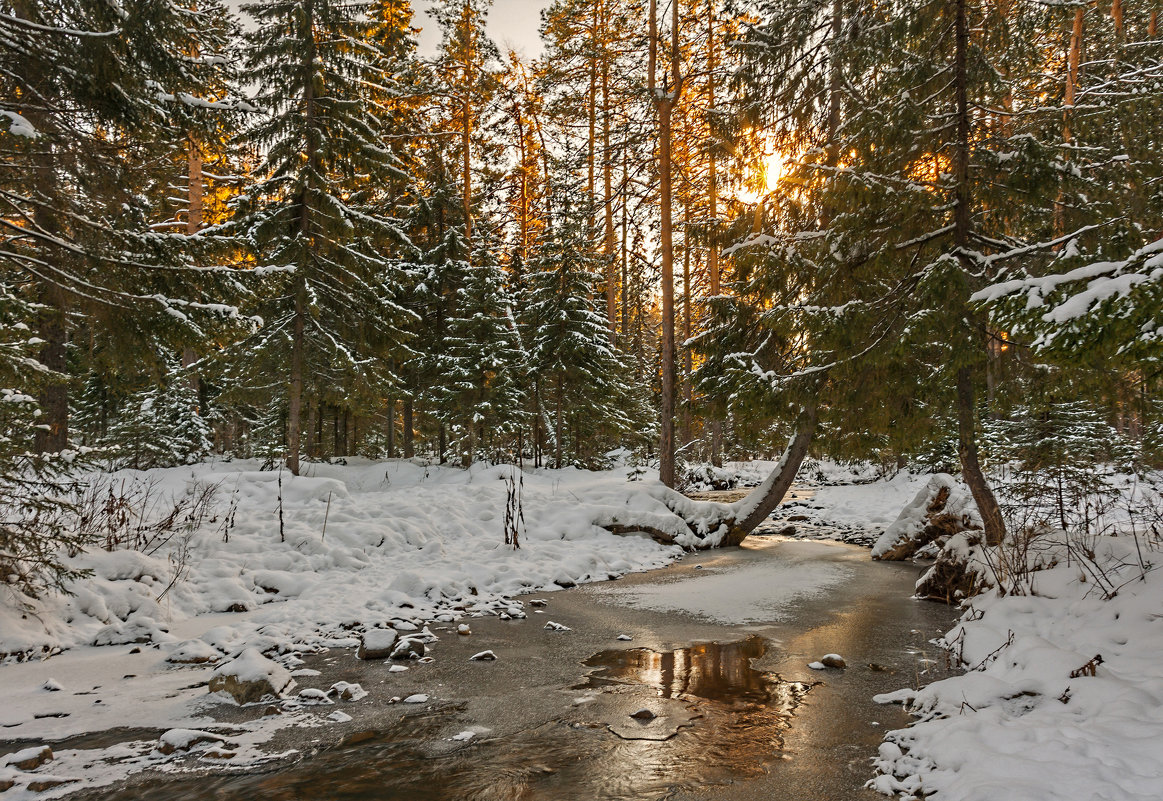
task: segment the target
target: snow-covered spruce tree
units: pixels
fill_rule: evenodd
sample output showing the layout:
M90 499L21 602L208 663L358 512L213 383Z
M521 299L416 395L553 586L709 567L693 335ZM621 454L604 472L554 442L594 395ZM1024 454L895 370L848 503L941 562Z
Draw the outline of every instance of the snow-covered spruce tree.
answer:
M826 348L849 375L830 369L848 425L896 433L938 418L944 409L956 410L960 464L985 521L989 541L1004 537L1004 522L977 455L978 395L985 382L988 347L995 334L969 306L969 298L1007 263L1050 258L1053 253L1054 198L1057 193L1056 147L1060 139L1042 136L1050 110L1042 111L1047 58L1054 40L1053 11L1031 1L998 5L969 0L903 0L883 6L815 6L816 26L833 32L826 50L812 34L800 38L821 56L770 74L791 83L825 59L829 67L803 95L805 117L813 114L834 132L820 143L809 139L793 181L804 186L783 205L797 205L813 197L811 215L800 216L778 233L777 258L799 261L832 296L787 304L788 309L828 325L879 306L892 325L870 339L874 326L851 325L835 330ZM789 30L811 31L812 20ZM788 58L775 51L777 66Z
M73 514L80 487L72 475L77 451L41 452L35 446L35 439L46 424L35 395L42 382L59 379L44 368L36 358L40 344L33 331L40 308L21 297L18 291L0 281L0 585L10 585L23 594L34 598L48 588L65 590L69 580L81 574L63 564L60 553L79 549L88 544L75 525Z
M1110 512L1120 493L1109 481L1110 473L1124 470L1131 462L1133 449L1096 409L1092 398L1077 399L1077 390L1068 383L1056 391L1042 391L1014 410L1008 419L994 423L1002 435L989 457L1007 468L1010 474L1000 493L1007 518L1015 529L1034 533L1057 527L1071 534L1096 535L1095 528L1102 516Z
M73 485L69 470L76 453L70 449L69 392L72 376L85 372L88 351L75 345L98 341L123 355L172 351L213 331L219 321L234 321L237 314L207 282L193 280L186 236L155 230L147 192L150 171L140 168L163 152L174 108L197 105L204 75L191 61L201 26L182 5L151 0L116 2L16 0L0 16L0 61L6 65L0 84L0 292L4 297L6 323L19 332L21 357L4 361L4 445L0 450L4 577L30 591L63 584L70 574L60 560L60 551L84 546L69 516Z
M1052 260L1019 261L973 297L990 312L995 324L1042 355L1062 364L1084 363L1105 368L1116 365L1145 376L1156 371L1163 349L1163 247L1157 222L1163 211L1163 196L1156 190L1163 168L1157 157L1163 125L1163 41L1152 27L1157 16L1153 7L1133 1L1101 8L1082 5L1061 7L1051 16L1059 57L1040 88L1060 103L1042 116L1042 137L1060 142L1052 233L1063 239Z
M449 446L460 455L462 463L466 465L479 458L496 457L511 450L512 441L523 424L525 415L526 354L521 348L504 270L495 261L484 237L478 235L479 245L471 266L463 269L450 316L446 321L437 374L437 385L431 392L437 417L447 426L450 437Z
M404 177L394 156L382 143L381 119L374 114L368 88L392 83L369 39L372 27L367 4L337 0L264 0L242 6L256 24L246 35L246 72L260 87L253 103L265 112L244 134L243 141L264 154L257 184L240 205L232 227L251 241L258 266L272 276L258 309L267 323L256 336L235 347L233 371L245 389L269 391L269 377L282 375L286 383L287 467L297 475L301 458L306 381L345 388L349 394L373 388L378 397L393 381L385 355L402 344L401 322L409 315L395 302L405 278L391 253L398 240L398 229L384 204L383 188L397 186Z
M587 464L619 435L631 432L637 428L627 366L611 344L607 320L595 306L604 261L587 240L584 222L566 209L529 266L521 314L534 386L553 423L554 465L561 468L566 459Z
M174 466L193 463L209 455L212 449L210 424L200 412L198 392L176 357L169 356L164 359L167 369L159 379L150 381L145 387L122 398L111 413L104 434L93 440L116 466L137 469Z
M205 71L189 57L198 50L199 23L190 10L175 3L138 0L111 3L85 0L63 4L31 0L17 0L0 19L0 60L11 66L2 77L0 152L5 168L0 179L0 269L39 304L36 327L43 342L38 357L54 376L39 389L39 401L47 426L38 433L37 448L55 452L68 447L68 348L79 324L126 353L161 342L172 348L208 333L198 315L233 317L222 296L190 278L185 235L154 231L144 188L148 175L139 167L159 152L159 143L166 139L174 107L198 105Z

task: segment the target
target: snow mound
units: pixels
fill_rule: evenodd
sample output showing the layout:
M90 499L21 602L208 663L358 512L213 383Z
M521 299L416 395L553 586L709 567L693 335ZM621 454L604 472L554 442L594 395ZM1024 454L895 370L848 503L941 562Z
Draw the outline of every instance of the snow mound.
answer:
M682 552L641 537L612 535L594 523L619 517L657 517L688 541L695 535L666 507L675 494L653 479L628 483L624 471L540 470L524 472L523 510L527 529L519 551L505 546L501 523L512 466L477 465L468 470L399 461L376 462L354 458L346 465L308 464L299 478L283 473L281 503L277 472L263 472L256 460L115 473L104 480L152 483L158 497L216 485L211 522L152 553L91 549L68 559L69 565L92 573L68 586L73 595L26 599L0 607L0 654L28 655L88 645L167 643L201 638L221 654L190 644L191 656L216 658L254 645L288 651L355 645L353 632L392 628L399 632L418 630L424 621L488 615L525 616L513 596L604 580L667 564ZM233 616L214 620L214 636L184 623L217 612ZM221 523L232 505L235 509L228 531ZM271 524L281 504L283 525Z
M872 549L871 558L881 560L907 560L935 541L940 547L950 536L965 530L981 528L980 516L967 488L949 474L934 474L878 540Z

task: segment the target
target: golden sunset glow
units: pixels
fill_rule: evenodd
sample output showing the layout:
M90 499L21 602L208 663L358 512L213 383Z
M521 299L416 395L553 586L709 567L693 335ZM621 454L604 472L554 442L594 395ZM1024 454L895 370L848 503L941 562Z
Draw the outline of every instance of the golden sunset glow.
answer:
M776 190L780 181L784 177L789 165L785 155L779 151L771 150L763 155L761 159L753 165L752 172L745 184L736 191L735 196L741 201L748 204L756 204L765 196Z

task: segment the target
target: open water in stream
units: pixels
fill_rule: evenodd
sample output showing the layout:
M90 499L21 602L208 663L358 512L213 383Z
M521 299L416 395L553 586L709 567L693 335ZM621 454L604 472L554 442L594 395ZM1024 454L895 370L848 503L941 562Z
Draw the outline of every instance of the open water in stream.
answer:
M473 620L470 638L443 632L432 663L389 675L385 663L361 662L347 651L312 657L321 688L338 679L359 682L373 693L367 700L342 707L354 720L321 729L288 729L271 749L294 749L294 757L240 773L142 775L88 797L106 799L226 800L531 801L653 801L657 799L815 799L833 801L879 797L861 788L871 773L869 762L885 729L908 723L899 708L872 705L871 695L940 677L940 655L927 641L948 627L956 615L950 608L909 599L915 566L871 563L865 549L756 536L741 548L694 556L663 570L543 596L548 604L524 621ZM848 670L812 671L805 665L828 652L840 652L849 662ZM422 709L380 700L413 692L432 693L432 701ZM494 663L469 662L467 656L488 647L500 656ZM553 633L542 627L549 618L573 629ZM694 599L679 611L666 608L670 598ZM454 737L465 730L475 732L467 742Z

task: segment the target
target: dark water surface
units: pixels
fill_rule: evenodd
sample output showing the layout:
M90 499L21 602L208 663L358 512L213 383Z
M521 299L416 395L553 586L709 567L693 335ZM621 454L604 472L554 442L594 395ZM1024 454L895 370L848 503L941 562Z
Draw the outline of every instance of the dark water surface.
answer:
M361 662L344 650L309 659L321 688L339 679L357 681L372 693L367 700L341 707L354 721L312 729L288 729L271 743L271 750L297 749L295 759L231 774L149 774L85 795L84 799L194 801L228 800L527 801L649 801L667 799L871 801L879 797L862 788L882 732L908 721L898 708L872 705L871 695L934 678L930 639L948 626L955 614L946 608L908 599L916 568L872 563L863 549L757 539L747 547L696 557L706 569L695 573L692 561L618 582L545 595L549 607L525 621L473 620L470 638L444 632L433 652L436 662L389 675L384 663ZM827 594L798 601L780 623L726 626L673 613L626 608L609 589L750 567L763 560L839 562L851 576ZM842 652L850 663L847 671L810 671L805 665L830 651ZM433 701L424 708L387 704L387 697L431 692ZM469 662L468 656L487 647L498 652L497 663ZM541 625L550 617L574 629L566 633L546 632ZM468 728L479 734L466 744L452 738ZM632 642L615 641L619 633L633 634Z

